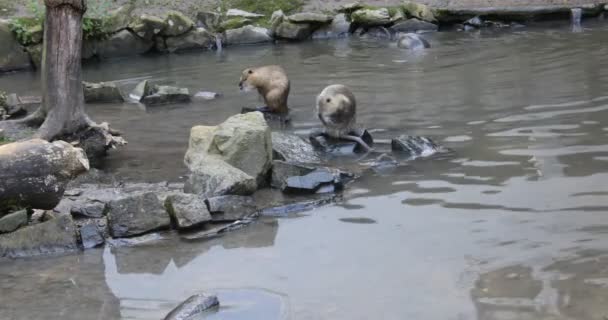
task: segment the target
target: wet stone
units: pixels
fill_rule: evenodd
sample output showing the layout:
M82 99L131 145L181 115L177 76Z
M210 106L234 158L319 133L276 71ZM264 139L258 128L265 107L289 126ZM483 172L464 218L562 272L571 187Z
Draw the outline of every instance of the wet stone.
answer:
M211 220L211 215L203 197L191 194L178 194L167 197L165 204L168 212L179 229L183 229L195 227Z
M214 100L219 98L222 97L222 94L214 92L206 91L199 91L201 92L197 92L194 96L194 98L201 100Z
M99 103L116 102L120 102L125 101L120 91L115 83L109 82L93 83L83 82L85 101L87 103Z
M328 153L338 155L346 155L366 151L357 143L346 140L336 139L328 136L324 133L318 132L313 134L310 136L310 140L314 148L327 154ZM373 144L373 138L369 132L365 129L358 129L348 134L359 137L371 147Z
M12 232L18 229L23 226L27 225L28 221L28 216L26 210L21 210L16 212L12 213L0 218L0 234Z
M449 150L437 144L431 139L426 137L416 136L403 135L398 137L391 140L391 147L394 152L399 153L406 156L412 157L429 156L434 154L438 152L445 152Z
M298 163L277 160L273 161L273 165L271 183L271 187L282 189L286 181L290 177L299 176L303 176L308 174L315 170L315 168L310 166L303 165Z
M330 196L326 195L322 195L321 198L309 200L301 201L294 202L282 205L265 208L260 211L260 216L273 217L284 217L295 214L303 212L312 210L321 206L326 205L333 202L337 197L333 194Z
M102 245L106 242L100 231L96 223L88 223L80 228L81 241L84 249L89 249L97 247Z
M240 196L228 195L226 196L221 196L210 198L206 200L207 205L212 215L213 222L231 222L243 219L251 216L257 214L258 208L253 198L248 196Z
M106 207L105 203L97 202L92 203L88 203L81 206L73 206L70 213L76 217L80 216L90 218L100 218L104 216L106 212Z
M111 236L116 238L136 236L159 229L169 228L170 224L170 218L157 196L153 193L145 193L147 194L133 196L118 200L109 202L108 220Z
M301 193L308 194L317 193L317 191L326 185L331 185L340 188L343 186L339 178L333 173L325 169L319 169L303 176L297 176L286 179L282 190L286 193ZM325 192L328 190L324 188L323 191Z
M151 94L143 97L141 101L146 105L155 105L175 103L183 103L190 102L191 100L188 88L180 88L169 86L155 86Z
M163 320L178 320L197 319L203 315L201 314L210 309L215 307L219 307L220 303L217 296L211 295L201 294L197 294L192 296L179 305L168 314Z
M279 114L268 112L263 112L264 117L266 121L271 122L287 123L291 121L291 118L289 114ZM245 114L255 112L259 112L258 108L243 107L241 111L241 114Z
M289 162L304 163L319 163L321 160L319 156L311 144L311 143L296 135L280 132L272 132L273 160L280 160Z

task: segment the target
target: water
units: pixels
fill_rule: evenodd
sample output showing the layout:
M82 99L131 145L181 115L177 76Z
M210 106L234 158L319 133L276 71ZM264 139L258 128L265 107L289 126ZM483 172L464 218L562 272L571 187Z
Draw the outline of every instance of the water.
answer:
M218 56L214 52L121 60L84 68L87 81L117 80L127 91L143 78L162 79L191 89L222 92L224 97L215 101L144 109L132 104L88 106L93 117L123 130L131 144L109 156L104 168L129 180L180 180L189 129L194 124L217 124L243 107L259 105L255 96L238 93L238 75L245 66L272 63L284 64L292 80L293 131L304 134L319 126L312 112L315 96L326 84L342 83L352 87L359 101L360 119L380 140L401 134L429 136L457 152L454 158L430 160L418 159L397 170L366 175L348 188L343 202L290 219L262 219L249 227L210 241L181 241L175 237L138 248L104 248L66 257L0 262L0 313L3 319L158 319L192 294L202 291L219 293L225 307L211 319L497 319L597 320L608 316L607 254L608 236L608 67L607 26L587 23L581 33L572 33L570 26L520 29L516 32L446 33L427 35L432 49L414 54L384 42L346 40L263 47L230 48ZM40 92L33 73L0 77L0 87L26 95Z

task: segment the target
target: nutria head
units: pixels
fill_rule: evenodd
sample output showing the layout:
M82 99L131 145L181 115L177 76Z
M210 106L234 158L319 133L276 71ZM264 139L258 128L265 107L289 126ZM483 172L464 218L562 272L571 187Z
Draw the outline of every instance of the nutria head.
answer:
M256 88L256 86L252 82L254 73L254 69L250 68L243 70L240 80L239 85L240 90L245 91L250 91Z
M316 105L318 117L326 127L348 128L355 122L356 106L356 101L354 96L350 89L342 85L332 85L325 88L318 96Z

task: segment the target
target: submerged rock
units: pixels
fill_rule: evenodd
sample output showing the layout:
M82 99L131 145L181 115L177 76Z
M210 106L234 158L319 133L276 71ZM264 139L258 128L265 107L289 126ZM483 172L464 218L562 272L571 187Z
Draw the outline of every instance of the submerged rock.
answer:
M24 50L18 42L10 28L10 22L7 20L0 19L0 45L0 68L0 72L19 70L31 68L31 65L29 55Z
M362 36L366 38L372 38L379 39L390 40L392 36L389 30L382 26L375 26L377 27L372 27L367 30Z
M169 313L163 320L193 320L199 318L203 312L215 307L219 307L219 301L217 297L213 295L198 294L192 296L178 306Z
M192 20L182 13L177 11L169 11L165 19L165 28L159 33L166 37L174 37L182 35L190 31L194 27L194 23Z
M142 195L135 195L123 199L112 201L108 204L108 221L111 236L116 238L136 236L148 232L160 229L168 228L170 225L170 218L162 204L155 193L150 192Z
M283 132L272 132L272 137L273 159L299 163L319 163L321 160L318 154L310 143L299 136Z
M89 249L97 247L102 245L105 243L105 239L99 229L96 223L88 223L81 227L80 230L81 242L84 249Z
M430 45L427 40L418 35L414 33L408 33L406 34L398 34L397 39L397 45L399 48L411 50L418 50L428 48L430 48Z
M54 217L42 223L23 228L11 233L0 235L0 257L16 258L49 254L63 253L78 250L78 244L76 238L76 230L72 218L68 215L62 215L58 217Z
M273 40L268 29L250 25L248 25L243 27L226 31L226 45L237 45L256 44L263 43L272 42Z
M391 17L388 9L384 8L378 9L361 9L354 11L351 15L351 19L353 23L357 25L369 27L374 26L381 26L386 25L391 23Z
M155 86L150 94L142 98L140 101L146 105L157 105L173 103L183 103L190 102L191 100L188 88L180 88L169 86L164 86Z
M271 131L261 112L254 112L232 116L223 123L216 127L198 126L192 128L190 137L189 148L185 157L185 163L193 174L198 175L202 173L212 177L213 184L221 183L223 178L221 174L215 173L206 167L211 165L227 174L226 178L239 182L243 182L249 187L249 176L258 184L253 187L265 185L272 162L272 150Z
M358 143L347 140L336 139L328 136L324 133L318 132L310 135L310 140L314 148L324 153L327 153L339 155L346 155L355 153L365 151ZM369 132L365 129L358 129L348 134L359 137L371 147L374 143L373 138Z
M336 199L336 195L321 195L320 198L304 200L266 208L261 210L260 213L261 216L272 217L284 217L302 212L309 211L322 206L331 203Z
M28 224L28 215L26 210L21 210L16 212L6 215L0 219L0 234L12 232Z
M206 200L209 210L212 214L212 218L214 222L231 222L251 217L256 214L257 214L258 210L257 206L253 198L248 196L239 196L229 195L227 196L222 196L210 198Z
M153 94L154 87L153 86L150 82L149 80L145 80L141 82L140 82L131 93L129 96L130 98L135 100L140 101L145 97L150 95Z
M450 151L446 148L437 144L433 140L429 139L431 138L416 136L403 135L393 139L392 138L391 145L393 152L399 153L406 156L411 157L424 157L432 155L439 152L448 152Z
M200 196L191 194L178 194L167 197L165 204L168 212L173 219L178 228L179 229L183 229L195 227L211 220L211 216L204 198Z
M111 82L91 83L87 82L83 82L85 102L88 103L118 102L125 101L120 91L115 83Z
M347 18L345 14L342 13L335 16L332 20L331 24L324 26L317 30L312 34L312 39L327 39L348 37L351 25Z
M216 44L215 36L203 28L196 28L180 36L170 37L165 40L166 51L171 52L178 52L190 50L201 49L205 50L212 49Z
M288 178L296 176L304 176L310 173L316 169L313 167L291 162L288 162L279 160L275 160L273 163L271 183L271 186L275 188L282 189L284 186Z
M412 33L420 31L426 31L424 32L433 31L437 31L439 27L435 24L424 21L414 18L401 22L397 23L389 28L394 33Z

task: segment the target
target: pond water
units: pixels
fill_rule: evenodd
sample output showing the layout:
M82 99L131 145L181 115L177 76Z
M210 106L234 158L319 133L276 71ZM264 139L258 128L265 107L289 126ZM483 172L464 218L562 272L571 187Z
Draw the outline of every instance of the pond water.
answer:
M393 171L368 174L349 186L342 202L287 219L262 219L244 229L210 241L184 241L174 238L135 248L104 248L70 256L2 262L0 266L0 314L2 319L160 319L179 302L199 291L219 293L223 307L208 319L605 319L608 315L608 48L608 26L584 24L581 33L564 26L525 28L507 32L441 33L426 35L433 47L425 52L405 52L386 42L371 40L338 40L256 47L229 48L220 54L209 52L119 60L84 67L87 81L116 81L127 92L143 79L156 79L198 90L218 91L225 95L216 101L146 108L131 104L89 105L88 112L98 121L107 121L125 133L130 145L115 152L104 162L104 169L132 181L178 181L185 171L182 161L191 125L215 125L246 106L260 105L255 95L240 94L237 87L240 71L249 65L283 64L292 80L292 131L304 135L319 126L312 111L316 94L329 83L349 84L359 100L359 120L380 140L404 133L428 136L456 151L452 158L429 160L419 159ZM25 94L40 94L36 74L21 73L0 77L0 88Z

